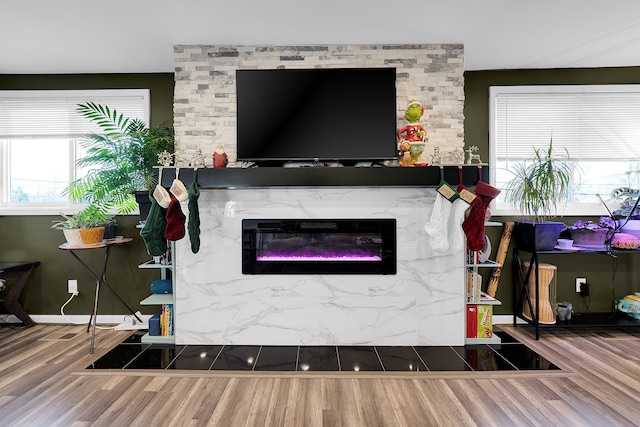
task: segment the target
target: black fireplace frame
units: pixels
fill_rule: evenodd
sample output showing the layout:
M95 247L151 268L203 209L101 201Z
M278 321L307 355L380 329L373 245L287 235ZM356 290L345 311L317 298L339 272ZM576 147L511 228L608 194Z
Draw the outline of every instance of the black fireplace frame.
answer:
M365 274L388 275L397 273L396 218L338 219L315 219L242 219L242 273L250 275L263 274ZM311 231L321 233L377 233L381 238L381 261L257 261L257 234L273 232L282 233L299 233Z

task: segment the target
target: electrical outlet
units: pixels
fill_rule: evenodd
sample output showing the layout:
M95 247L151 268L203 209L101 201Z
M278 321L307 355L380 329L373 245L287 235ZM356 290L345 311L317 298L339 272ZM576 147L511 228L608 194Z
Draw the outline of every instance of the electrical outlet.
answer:
M580 293L582 292L582 287L584 283L585 286L587 282L586 278L582 277L577 277L575 280L575 292Z
M71 280L68 280L68 293L73 294L78 293L78 285L77 280L73 279L69 279Z

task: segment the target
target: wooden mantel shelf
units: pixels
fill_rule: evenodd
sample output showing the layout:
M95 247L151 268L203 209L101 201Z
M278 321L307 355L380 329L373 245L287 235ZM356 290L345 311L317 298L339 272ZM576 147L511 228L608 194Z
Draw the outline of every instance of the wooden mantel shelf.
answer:
M272 167L234 168L199 168L198 173L198 183L202 189L289 187L341 186L350 187L391 187L395 186L436 187L440 184L440 167L436 166L421 167L316 167L294 168ZM489 178L488 165L460 165L443 166L445 181L455 187L459 182L459 171L462 167L463 181L464 186L474 186L481 175L483 181L488 182ZM162 174L162 186L169 188L175 177L175 167L164 167ZM193 182L193 168L180 168L179 179L187 186Z

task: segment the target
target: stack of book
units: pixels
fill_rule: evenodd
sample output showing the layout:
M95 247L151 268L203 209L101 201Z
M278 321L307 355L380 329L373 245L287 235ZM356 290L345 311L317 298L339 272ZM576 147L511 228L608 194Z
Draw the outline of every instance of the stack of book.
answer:
M164 336L173 336L173 304L163 304L161 313L160 317L161 335Z
M150 318L149 323L149 336L174 336L174 330L173 304L162 304L162 310Z

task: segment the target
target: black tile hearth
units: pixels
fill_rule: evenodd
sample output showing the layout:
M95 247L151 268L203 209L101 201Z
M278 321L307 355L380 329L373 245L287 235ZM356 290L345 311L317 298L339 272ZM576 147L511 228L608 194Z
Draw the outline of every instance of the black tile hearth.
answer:
M340 371L337 349L335 346L305 346L299 347L298 356L298 362L297 371Z
M296 369L298 356L298 346L262 346L259 356L254 368L255 371L295 371Z
M261 372L291 372L298 371L321 372L351 371L376 372L479 371L560 370L557 366L500 330L501 344L473 345L455 347L447 346L295 346L193 345L140 344L141 332L136 332L87 368L91 370L126 369L246 371Z

